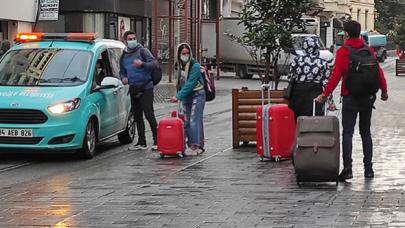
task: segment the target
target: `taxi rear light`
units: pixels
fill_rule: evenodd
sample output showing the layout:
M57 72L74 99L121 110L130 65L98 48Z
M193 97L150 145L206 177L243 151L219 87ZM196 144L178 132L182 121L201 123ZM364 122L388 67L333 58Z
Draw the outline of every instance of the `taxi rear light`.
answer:
M97 38L97 34L95 33L18 33L16 36L15 41L18 42L29 42L45 40L54 40L54 41L58 40L67 41L82 41L89 42L93 41Z

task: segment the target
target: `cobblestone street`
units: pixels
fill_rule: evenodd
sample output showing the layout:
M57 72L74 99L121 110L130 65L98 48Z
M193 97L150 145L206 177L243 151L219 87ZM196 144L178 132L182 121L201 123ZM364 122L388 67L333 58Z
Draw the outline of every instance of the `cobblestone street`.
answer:
M176 158L160 159L158 154L150 151L140 152L127 151L127 146L120 146L115 139L100 145L101 153L91 160L77 160L72 155L46 154L0 154L0 227L183 227L188 228L241 227L405 227L405 128L405 102L404 97L405 79L394 75L395 60L391 58L382 65L386 73L390 97L388 102L377 101L373 119L374 159L375 179L365 180L363 174L361 140L357 130L354 139L354 178L335 187L335 183L309 184L297 186L291 161L279 162L259 162L253 146L232 150L231 100L230 89L243 87L259 88L259 80L243 80L224 78L217 82L219 96L213 103L207 103L205 121L206 146L207 152L200 156L188 156L182 159ZM166 116L176 105L160 103L156 106L159 119Z

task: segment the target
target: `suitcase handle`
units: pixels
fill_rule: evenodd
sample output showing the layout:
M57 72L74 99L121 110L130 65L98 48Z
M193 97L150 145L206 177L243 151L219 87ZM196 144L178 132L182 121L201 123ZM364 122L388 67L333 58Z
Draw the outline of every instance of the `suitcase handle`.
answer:
M178 105L178 110L177 115L178 119L180 114L184 114L183 111L183 107L182 102L179 102Z
M263 107L264 105L264 91L267 87L268 97L268 105L270 105L270 84L262 84L261 86L261 90L262 98L261 96L262 100L261 98L262 104Z
M178 103L177 111L176 112L176 116L171 116L174 117L179 118L180 112L182 112L182 105L181 101L176 102Z
M316 102L317 104L316 99L314 99L313 102L313 116L315 116L316 112ZM323 104L324 112L324 116L328 115L327 114L327 109L325 104Z

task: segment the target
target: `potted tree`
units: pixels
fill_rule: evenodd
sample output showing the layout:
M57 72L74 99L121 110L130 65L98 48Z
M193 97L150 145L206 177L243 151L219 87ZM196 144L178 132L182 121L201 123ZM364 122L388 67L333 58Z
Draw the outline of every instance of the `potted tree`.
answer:
M241 22L245 29L242 36L238 37L231 34L227 34L231 39L238 42L245 47L248 52L257 65L258 69L265 64L265 69L264 74L258 70L261 79L263 84L267 84L272 81L271 103L284 103L288 102L283 98L283 91L277 90L280 79L280 76L277 69L280 51L292 48L292 32L297 29L305 29L305 22L301 19L303 15L311 10L315 6L315 2L311 0L247 0L240 14ZM255 132L256 106L261 104L261 91L245 89L240 90L236 89L232 90L233 110L233 146L238 147L240 142L246 143L250 141L255 141Z

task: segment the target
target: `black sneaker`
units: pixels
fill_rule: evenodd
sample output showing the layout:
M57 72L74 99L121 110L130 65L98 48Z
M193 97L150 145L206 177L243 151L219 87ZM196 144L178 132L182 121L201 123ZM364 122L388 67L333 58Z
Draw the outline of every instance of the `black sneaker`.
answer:
M366 169L364 174L365 178L374 178L374 172L372 168L367 168L369 169Z
M201 154L205 152L205 151L204 147L201 147L200 145L199 150L199 154Z
M351 168L344 168L340 174L339 177L339 181L344 181L350 179L354 178L353 177L352 170Z

